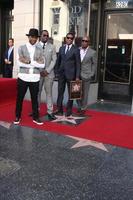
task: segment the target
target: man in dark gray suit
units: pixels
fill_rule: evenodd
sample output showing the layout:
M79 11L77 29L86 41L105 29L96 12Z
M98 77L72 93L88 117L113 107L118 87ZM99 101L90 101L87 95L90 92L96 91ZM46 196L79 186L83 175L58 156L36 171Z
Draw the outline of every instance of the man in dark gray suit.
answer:
M57 112L54 113L58 115L63 115L63 101L64 93L66 85L67 83L69 98L70 96L70 81L75 80L79 81L80 71L80 54L79 50L76 46L72 44L74 39L74 34L72 33L68 33L66 36L66 44L62 46L59 50L59 52L56 65L56 71L58 75L58 89L57 108ZM68 100L66 110L66 115L67 117L71 116L72 112L73 101L68 98Z
M80 49L81 67L81 76L83 88L83 94L81 102L80 100L77 101L78 105L78 112L81 112L79 113L84 114L86 109L87 109L88 104L88 95L90 86L90 82L92 78L96 74L97 64L97 58L96 51L90 48L89 46L90 42L90 38L86 36L82 38L82 44Z
M53 105L52 90L54 78L54 67L57 59L55 46L49 42L49 34L47 30L43 30L42 29L41 34L40 43L39 41L38 45L43 51L45 59L45 67L42 71L41 73L41 77L39 87L38 101L40 106L41 98L41 94L43 86L44 84L45 93L46 93L47 111L48 117L51 121L52 120L56 119L53 113Z

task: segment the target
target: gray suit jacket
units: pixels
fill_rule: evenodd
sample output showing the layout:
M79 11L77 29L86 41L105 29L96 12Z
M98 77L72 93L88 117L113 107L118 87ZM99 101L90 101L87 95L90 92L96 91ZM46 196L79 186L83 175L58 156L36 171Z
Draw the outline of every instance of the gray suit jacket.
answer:
M30 55L29 53L26 45L21 45L18 50L18 54L20 61L23 59L26 61L30 61ZM34 61L35 61L39 62L43 64L44 62L44 57L42 49L41 49L36 45L34 56ZM29 73L29 69L24 67L19 66L20 69L19 70L20 73ZM42 68L34 68L33 73L35 73L39 74L41 69Z
M81 63L81 79L86 80L90 80L92 76L94 76L96 72L97 66L97 58L96 51L90 48L88 48L88 49L85 56L84 57Z
M42 51L44 51L45 63L45 70L49 73L48 76L48 77L53 78L54 78L54 68L56 61L57 57L56 54L56 50L54 45L48 42L46 45L45 49ZM40 49L41 48L42 50L42 47L39 41L38 45Z

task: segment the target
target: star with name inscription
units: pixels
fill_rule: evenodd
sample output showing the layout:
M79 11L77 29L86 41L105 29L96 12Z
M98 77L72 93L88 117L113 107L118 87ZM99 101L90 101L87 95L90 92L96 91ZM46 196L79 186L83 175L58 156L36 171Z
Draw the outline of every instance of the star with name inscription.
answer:
M104 143L101 143L94 141L82 138L71 136L67 135L67 137L71 138L78 141L78 142L71 147L71 149L79 148L82 147L87 146L91 146L99 149L104 151L108 152L107 148L102 144Z
M71 123L76 125L79 124L75 121L77 120L81 120L86 118L84 117L80 117L72 116L72 115L68 117L67 117L64 115L60 116L62 115L55 115L56 119L51 122L66 122Z
M8 129L10 129L11 123L6 122L4 121L0 121L0 125Z

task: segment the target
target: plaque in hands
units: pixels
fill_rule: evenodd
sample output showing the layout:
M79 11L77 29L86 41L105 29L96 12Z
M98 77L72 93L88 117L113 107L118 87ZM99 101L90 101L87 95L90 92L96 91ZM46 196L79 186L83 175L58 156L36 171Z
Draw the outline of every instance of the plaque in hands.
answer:
M70 100L81 99L82 97L82 81L80 80L78 81L71 81L70 84Z

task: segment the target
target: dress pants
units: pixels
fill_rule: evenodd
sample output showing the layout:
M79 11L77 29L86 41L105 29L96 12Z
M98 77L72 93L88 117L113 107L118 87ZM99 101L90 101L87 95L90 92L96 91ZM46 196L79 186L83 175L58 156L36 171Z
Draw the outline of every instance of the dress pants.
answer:
M77 100L78 108L80 108L82 110L86 110L88 106L88 96L90 85L90 80L82 80L82 99L81 100Z
M6 64L5 66L5 70L4 77L7 78L12 78L12 76L13 66L9 64Z
M47 111L48 114L52 114L53 112L53 101L52 92L53 82L53 78L51 78L47 76L45 77L41 77L39 85L38 101L40 107L41 99L41 95L43 87L44 86L45 93L46 95Z
M39 81L37 82L27 82L22 80L18 78L17 85L17 92L16 109L16 117L20 118L21 117L22 107L24 97L28 88L29 88L30 93L31 97L32 107L33 119L38 119L39 115L38 110L38 97L39 85Z
M67 83L68 91L68 96L69 94L66 110L66 112L68 116L72 114L72 112L73 100L70 100L70 81L72 81L65 78L67 77L63 76L60 76L58 80L58 93L57 104L57 108L59 112L63 112L63 102L64 94L66 85Z

